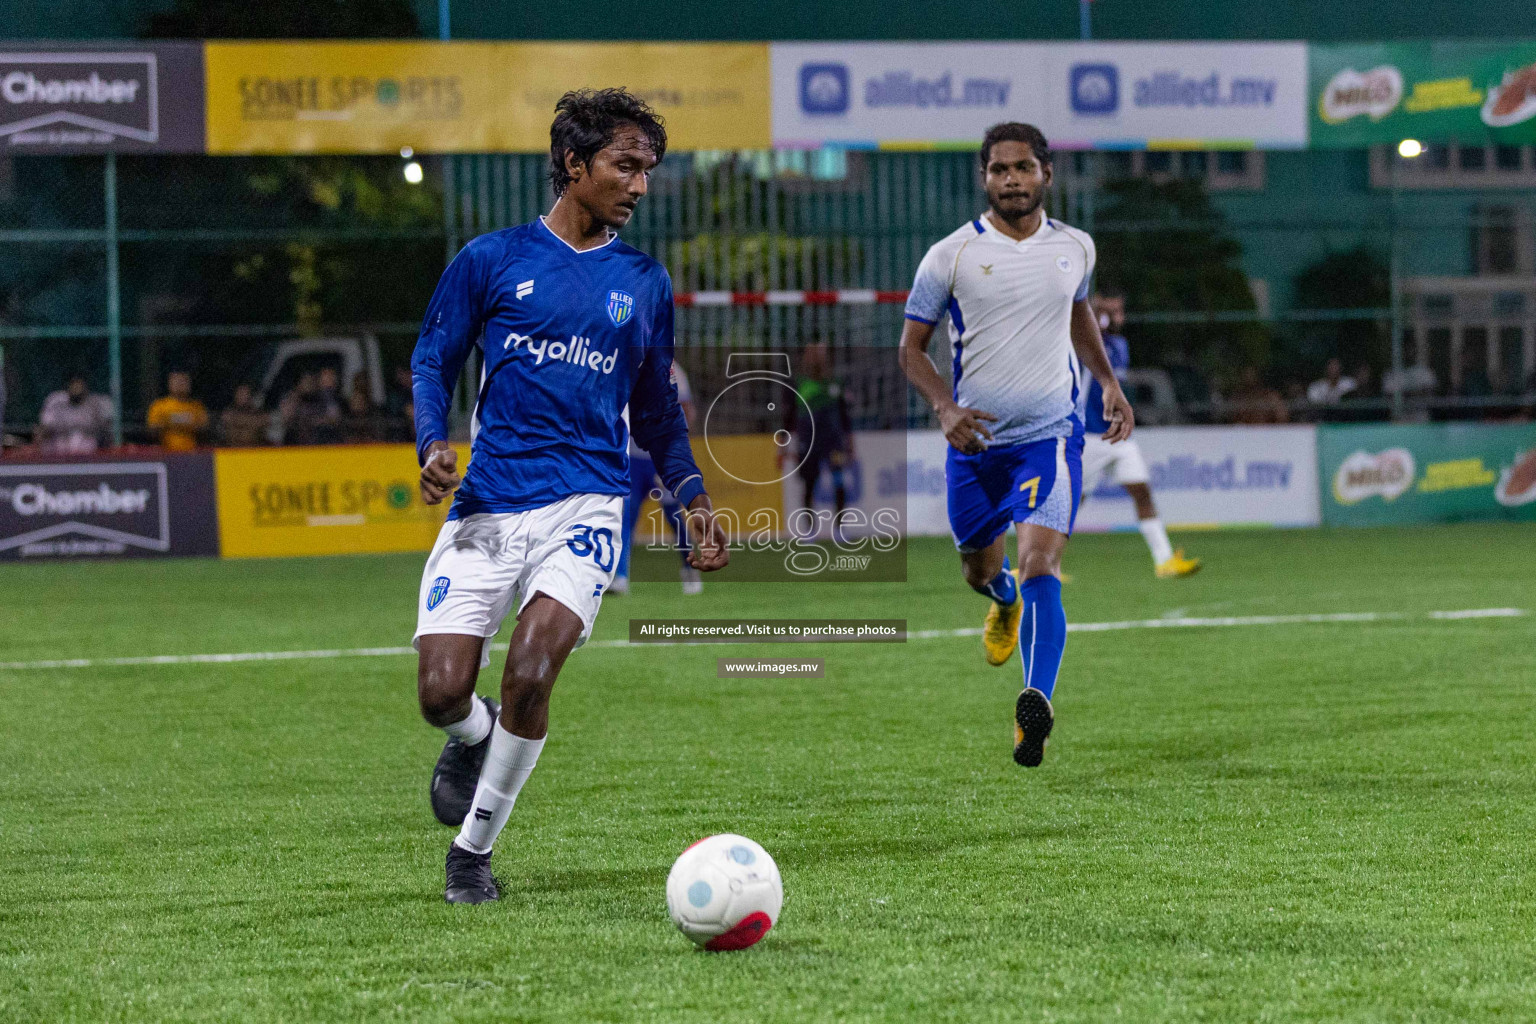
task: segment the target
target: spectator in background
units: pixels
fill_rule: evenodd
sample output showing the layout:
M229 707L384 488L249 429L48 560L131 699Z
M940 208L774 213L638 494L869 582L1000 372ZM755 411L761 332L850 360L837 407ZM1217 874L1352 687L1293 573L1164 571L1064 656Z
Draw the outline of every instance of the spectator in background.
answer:
M318 373L318 389L326 410L317 423L317 443L324 444L340 443L343 439L342 420L345 409L345 404L341 395L338 371L331 367L324 367Z
M107 397L90 393L84 376L77 374L69 379L65 389L53 392L46 398L40 414L36 440L42 452L52 454L90 453L106 442L113 418L113 407Z
M322 388L319 374L310 372L302 374L294 390L283 401L281 409L285 444L313 445L338 440L341 409L332 396Z
M353 388L348 398L347 409L342 418L342 434L346 443L373 443L385 440L385 419L370 401L366 379L360 374L355 378Z
M208 412L203 403L192 396L190 376L185 371L172 371L167 378L167 395L158 399L150 405L146 418L147 426L158 439L162 447L170 451L190 451L197 447L199 435L207 429L209 422Z
M1384 395L1390 395L1398 391L1402 391L1409 395L1429 395L1437 389L1438 382L1433 370L1421 364L1410 364L1399 370L1388 370L1382 377L1382 391Z
M312 444L314 437L314 430L312 422L313 405L318 389L318 379L312 371L301 374L293 389L280 401L279 414L283 429L282 444Z
M1341 359L1334 357L1327 361L1324 377L1311 383L1307 390L1308 401L1315 406L1323 407L1336 406L1348 395L1356 390L1358 383L1354 378L1344 375Z
M406 405L404 412L403 426L404 440L413 440L416 434L415 413L414 401Z
M1289 422L1289 412L1285 401L1278 391L1264 384L1256 367L1249 365L1242 368L1237 385L1229 402L1233 422L1241 424L1272 424Z
M386 414L392 417L404 417L406 407L413 404L413 393L412 372L409 365L401 364L394 368L393 379L388 389L385 406Z
M219 419L219 440L221 444L234 447L253 447L268 444L267 431L272 417L257 405L252 387L248 384L241 384L236 387L232 404L223 410Z
M1373 372L1369 364L1361 363L1352 374L1356 387L1345 396L1341 404L1342 408L1338 414L1328 418L1340 421L1355 422L1363 422L1386 416L1372 381Z
M395 367L392 381L387 393L384 410L387 420L386 436L389 440L414 442L415 437L412 374L409 365L402 364Z
M1373 374L1371 366L1367 363L1360 363L1353 374L1356 386L1350 397L1357 399L1368 399L1374 397L1372 387L1372 380Z
M1402 394L1403 411L1400 416L1394 409L1393 419L1403 422L1427 422L1429 418L1429 405L1439 385L1435 372L1423 364L1411 364L1399 369L1388 369L1383 375L1381 381L1382 396L1395 404L1398 399L1398 392Z

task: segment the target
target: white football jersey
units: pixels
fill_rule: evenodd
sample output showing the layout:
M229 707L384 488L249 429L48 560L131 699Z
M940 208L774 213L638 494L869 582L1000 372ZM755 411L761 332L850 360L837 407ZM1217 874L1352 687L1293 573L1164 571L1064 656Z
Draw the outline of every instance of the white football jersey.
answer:
M921 262L906 307L907 318L934 325L947 317L953 358L954 398L963 406L995 414L999 420L988 424L995 445L1021 443L1074 433L1082 374L1069 336L1073 302L1086 298L1097 255L1090 235L1048 217L1032 236L1015 242L982 215L932 246Z

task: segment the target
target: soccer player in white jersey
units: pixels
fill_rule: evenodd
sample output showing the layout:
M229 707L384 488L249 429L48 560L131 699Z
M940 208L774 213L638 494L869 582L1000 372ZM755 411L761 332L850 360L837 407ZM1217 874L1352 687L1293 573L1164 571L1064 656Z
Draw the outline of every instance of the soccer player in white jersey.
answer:
M946 464L948 515L966 583L991 601L982 640L988 662L1004 665L1017 645L1022 655L1024 688L1015 703L1015 762L1038 767L1055 720L1051 700L1067 637L1059 566L1080 498L1084 428L1078 411L1084 365L1102 385L1107 442L1129 438L1134 416L1111 367L1088 296L1096 249L1088 234L1046 217L1041 203L1052 180L1052 156L1045 136L1032 125L1005 122L988 129L980 150L980 167L989 210L930 248L919 267L907 305L900 355L906 375L935 409L950 447ZM948 386L926 353L933 332L946 319L952 348L953 384ZM1018 529L1018 572L1010 572L1004 538L1010 523Z

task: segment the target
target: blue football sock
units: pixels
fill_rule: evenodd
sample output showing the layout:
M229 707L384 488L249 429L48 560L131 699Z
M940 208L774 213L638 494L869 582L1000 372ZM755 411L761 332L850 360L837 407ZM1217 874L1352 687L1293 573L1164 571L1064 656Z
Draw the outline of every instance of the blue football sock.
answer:
M1055 576L1046 575L1026 579L1020 587L1025 602L1020 631L1020 650L1023 661L1024 686L1039 689L1049 700L1053 693L1064 650L1067 623L1061 597L1061 582Z
M985 586L974 588L980 593L1003 605L1011 605L1018 597L1018 585L1010 570L1009 561L1006 556L1001 571L989 582Z

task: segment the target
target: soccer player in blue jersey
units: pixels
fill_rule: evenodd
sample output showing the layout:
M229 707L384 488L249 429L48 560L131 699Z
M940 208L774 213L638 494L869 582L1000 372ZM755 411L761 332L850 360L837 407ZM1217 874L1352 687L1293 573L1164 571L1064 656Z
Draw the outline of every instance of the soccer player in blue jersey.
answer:
M1085 366L1102 385L1107 442L1129 438L1134 415L1111 368L1088 297L1096 250L1089 235L1045 216L1042 204L1052 178L1052 155L1045 137L1035 126L1007 122L988 129L980 150L980 167L989 210L934 245L920 264L908 301L900 354L908 378L935 409L950 447L946 464L949 520L967 584L991 601L982 640L988 662L1002 666L1017 645L1022 654L1024 688L1014 705L1016 763L1038 767L1054 723L1053 694L1066 640L1066 620L1061 598L1060 563L1081 496L1084 428L1078 410ZM939 321L948 320L954 383L947 385L926 352ZM1010 523L1017 527L1018 572L1011 573L1003 542Z
M1201 560L1186 557L1182 549L1174 550L1156 508L1150 486L1150 472L1136 439L1128 439L1112 445L1100 436L1110 428L1104 413L1103 390L1096 379L1089 381L1083 412L1086 433L1083 460L1084 495L1092 493L1102 477L1120 485L1133 500L1139 528L1152 555L1155 574L1158 578L1176 578L1191 575L1201 568ZM1130 365L1129 343L1122 333L1125 319L1125 300L1123 294L1114 289L1100 289L1091 302L1099 320L1108 357L1117 378L1122 380Z
M670 370L673 358L673 290L662 265L618 239L667 146L662 122L643 102L621 89L569 92L559 100L551 130L551 180L558 199L548 216L471 240L446 269L429 304L412 362L421 492L430 505L457 494L421 579L416 635L419 704L426 720L449 735L431 782L432 806L440 821L460 829L446 856L446 900L475 904L500 897L490 870L491 850L545 744L551 689L568 655L588 638L619 555L623 498L629 493L628 433L651 455L658 475L685 508L697 548L690 557L695 568L713 572L728 563L727 545L693 456ZM484 355L470 461L461 480L445 421L454 384L474 347ZM507 613L517 615L497 702L475 696L475 681Z

